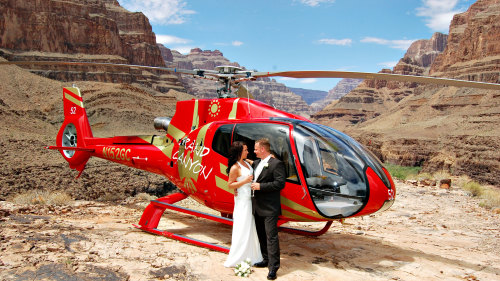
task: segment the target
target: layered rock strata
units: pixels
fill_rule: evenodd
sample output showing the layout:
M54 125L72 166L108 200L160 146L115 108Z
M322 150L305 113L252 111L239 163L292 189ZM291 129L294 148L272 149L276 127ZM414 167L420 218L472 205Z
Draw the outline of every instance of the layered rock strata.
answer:
M312 115L312 119L340 129L344 129L371 119L377 117L388 109L396 105L405 97L412 95L417 84L408 82L407 83L381 80L365 80L355 89L342 97L335 103L327 106L322 110ZM388 69L384 69L379 73L414 75L418 76L427 74L431 64L438 54L442 52L446 46L447 39L446 35L439 33L435 33L430 40L418 40L411 45L405 55L392 70Z
M122 8L116 0L73 0L63 1L43 0L11 1L0 2L0 41L1 55L9 60L39 60L62 61L101 62L155 66L165 66L164 62L159 49L156 44L156 38L148 19L141 13L133 13ZM168 73L145 72L137 69L94 66L32 65L27 67L35 73L54 79L64 81L87 80L120 83L136 83L151 87L164 92L170 89L183 90L182 86L177 80L176 76Z
M500 91L425 85L416 87L411 94L401 100L398 104L376 118L357 125L348 130L364 143L379 154L381 158L389 162L406 165L422 165L424 171L431 172L444 170L455 175L466 175L481 182L497 185L500 180L500 102ZM499 83L500 69L500 43L500 0L479 0L464 13L455 15L451 23L447 46L442 54L438 55L430 67L430 74L436 76ZM372 145L380 141L380 145Z

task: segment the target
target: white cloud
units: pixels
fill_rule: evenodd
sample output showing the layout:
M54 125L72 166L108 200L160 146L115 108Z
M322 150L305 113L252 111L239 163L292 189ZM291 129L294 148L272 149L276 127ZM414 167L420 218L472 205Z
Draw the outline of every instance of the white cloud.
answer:
M387 62L382 62L377 64L379 65L386 68L392 68L399 62L397 61L391 61Z
M323 44L333 45L350 46L352 42L352 40L350 39L330 39L324 38L326 39L322 39L318 40L318 43Z
M299 83L306 84L310 84L315 83L319 80L315 78L305 78L303 79L299 79Z
M380 38L372 37L366 37L361 40L361 42L366 43L373 43L381 45L386 45L392 48L404 50L406 51L409 47L415 40L389 40Z
M454 15L465 11L465 8L458 8L456 7L459 1L460 0L422 0L422 6L417 8L417 16L428 18L424 21L426 21L426 26L430 28L433 31L448 32L450 23Z
M187 44L191 42L191 40L178 37L169 35L156 35L156 42L162 44L166 45L166 46L178 44Z
M181 53L182 54L188 54L194 47L189 45L187 45L193 41L191 40L174 36L170 35L156 35L156 42L162 44L166 47L170 49L175 50Z
M184 55L186 55L190 53L191 49L196 48L193 46L181 46L177 47L173 47L170 49L175 50Z
M239 41L233 41L231 44L234 46L240 46L244 44L243 42Z
M279 77L278 80L283 81L292 81L297 82L303 84L310 84L315 83L319 80L315 78L299 78L283 77Z
M323 3L333 3L336 1L334 0L298 0L303 4L311 7L315 7L318 6Z
M128 10L133 11L138 11L144 13L148 18L152 22L159 24L181 24L186 22L186 16L197 13L195 11L186 9L186 2L183 0L119 0L121 5Z

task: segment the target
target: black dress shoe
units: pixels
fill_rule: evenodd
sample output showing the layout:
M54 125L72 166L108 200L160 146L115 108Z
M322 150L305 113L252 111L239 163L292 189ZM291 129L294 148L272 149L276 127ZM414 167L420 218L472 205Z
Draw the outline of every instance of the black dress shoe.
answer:
M268 262L264 261L260 261L262 262L255 263L254 266L254 267L263 268L268 266Z
M277 271L275 270L270 270L267 276L267 279L270 280L275 280L277 277Z

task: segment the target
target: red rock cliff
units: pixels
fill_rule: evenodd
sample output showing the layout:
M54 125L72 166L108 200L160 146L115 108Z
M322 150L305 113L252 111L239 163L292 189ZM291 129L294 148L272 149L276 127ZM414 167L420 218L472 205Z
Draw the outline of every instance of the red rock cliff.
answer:
M394 106L405 97L411 95L417 85L414 83L405 83L392 81L378 80L365 80L355 89L348 94L342 97L338 102L327 106L322 110L312 115L312 119L326 124L339 129L344 129L353 125L364 122L378 116L383 113L389 108ZM428 40L419 40L411 44L405 55L392 70L388 69L384 69L379 72L388 73L414 75L423 75L427 73L433 60L445 49L447 40L446 34L436 33Z
M433 75L449 77L460 79L480 81L496 83L500 83L500 0L479 0L470 7L467 12L455 15L450 26L450 32L448 38L448 48L444 51L442 55L438 56L432 66L430 72Z
M74 0L64 1L42 0L28 0L22 1L9 0L0 2L0 47L17 51L34 51L69 54L114 55L123 57L131 64L151 65L158 66L164 65L160 52L156 44L156 39L148 20L142 13L131 13L119 6L117 0Z

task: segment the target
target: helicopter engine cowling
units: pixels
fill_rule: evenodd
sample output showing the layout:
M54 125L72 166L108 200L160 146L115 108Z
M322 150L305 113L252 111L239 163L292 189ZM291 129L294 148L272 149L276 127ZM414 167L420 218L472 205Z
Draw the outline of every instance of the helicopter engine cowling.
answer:
M162 130L167 131L169 125L171 121L171 118L165 117L158 117L154 119L154 126L156 130Z

